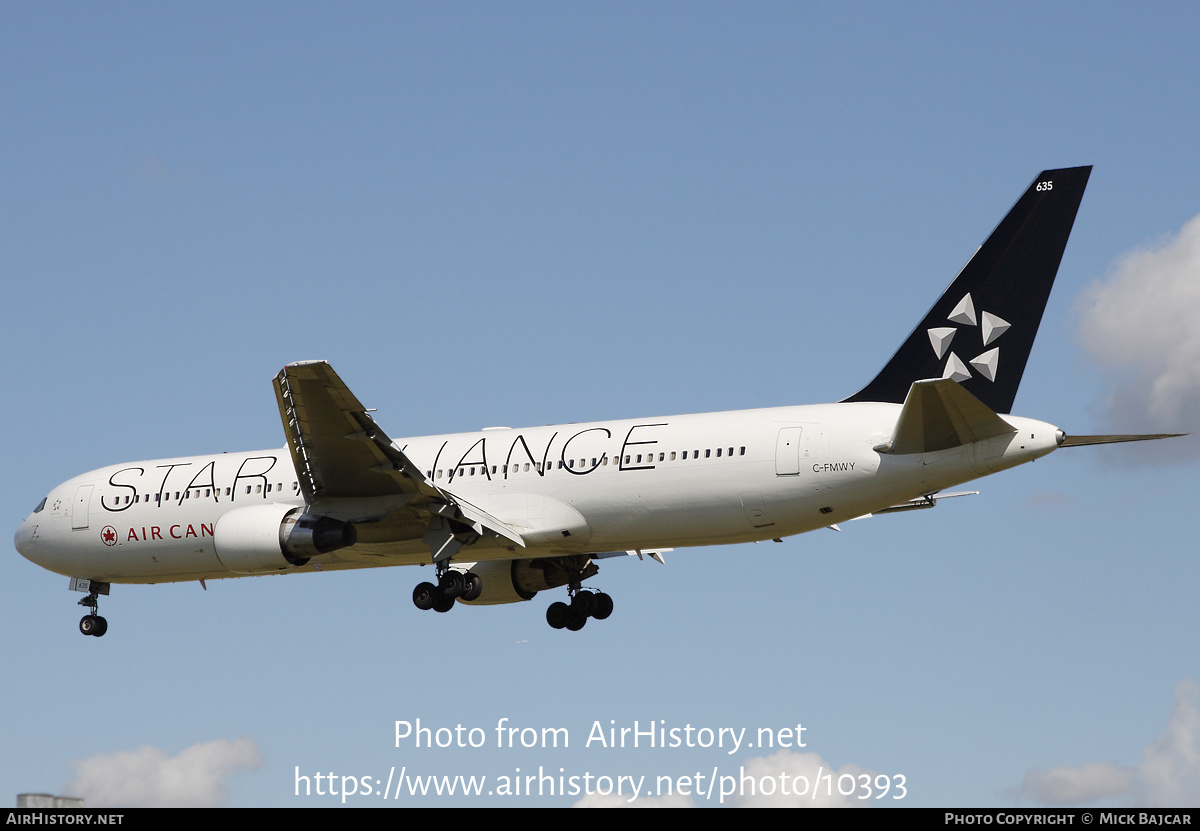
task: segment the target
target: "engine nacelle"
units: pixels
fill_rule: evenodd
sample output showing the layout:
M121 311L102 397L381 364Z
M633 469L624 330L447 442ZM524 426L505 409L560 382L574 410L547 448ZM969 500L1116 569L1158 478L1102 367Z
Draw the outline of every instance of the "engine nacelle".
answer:
M357 533L353 524L324 516L316 516L304 513L301 509L297 509L285 516L279 531L280 543L288 559L296 565L302 565L313 556L328 553L354 545L357 540Z
M479 576L483 582L483 589L479 598L472 601L465 601L460 598L459 602L468 605L493 605L531 600L538 592L566 585L568 581L567 572L557 567L553 558L532 560L516 560L483 562L468 566L469 570ZM584 572L584 579L595 574L598 569L590 562Z
M281 503L266 503L230 510L219 518L214 529L214 546L219 560L231 572L241 574L265 573L283 571L306 564L312 556L323 554L353 545L356 540L356 532L352 524L327 517L318 517L305 513L303 508Z

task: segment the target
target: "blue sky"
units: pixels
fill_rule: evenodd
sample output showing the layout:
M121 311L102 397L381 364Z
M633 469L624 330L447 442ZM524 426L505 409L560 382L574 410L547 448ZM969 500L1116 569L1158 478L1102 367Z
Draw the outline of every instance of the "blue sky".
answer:
M392 436L830 401L852 394L876 372L1033 177L1043 168L1096 165L1014 411L1077 432L1200 429L1200 301L1195 295L1199 209L1197 11L1189 5L926 5L690 4L84 4L42 3L0 7L0 265L8 405L1 413L6 528L13 529L51 487L79 472L125 460L276 447L284 442L269 380L289 360L328 359ZM68 582L11 553L0 561L0 614L7 659L0 699L0 800L22 792L85 792L94 800L165 801L172 774L191 784L186 800L240 806L341 804L337 798L295 798L295 771L387 779L388 772L498 776L544 767L569 774L675 776L754 765L905 776L905 805L1198 804L1196 681L1200 681L1192 509L1197 442L1189 437L1164 448L1072 449L979 483L982 495L771 544L678 551L657 562L606 562L597 583L617 602L612 619L571 636L545 626L548 601L425 616L409 602L418 568L112 589L105 639L83 639ZM805 726L806 748L766 764L767 750L583 748L593 722L742 728ZM396 749L395 720L431 725L567 727L570 749ZM437 804L566 805L571 796L441 800Z

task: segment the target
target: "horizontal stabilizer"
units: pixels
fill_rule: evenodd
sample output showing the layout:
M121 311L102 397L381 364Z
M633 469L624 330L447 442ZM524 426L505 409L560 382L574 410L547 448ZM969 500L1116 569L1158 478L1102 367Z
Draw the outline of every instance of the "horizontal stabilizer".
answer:
M951 448L1015 432L1012 426L955 381L950 379L916 381L911 385L890 441L876 448L877 452L897 455L927 453Z
M1125 435L1102 435L1076 436L1064 435L1059 443L1060 447L1093 445L1102 444L1143 441L1177 437L1183 436L1188 434L1129 434Z

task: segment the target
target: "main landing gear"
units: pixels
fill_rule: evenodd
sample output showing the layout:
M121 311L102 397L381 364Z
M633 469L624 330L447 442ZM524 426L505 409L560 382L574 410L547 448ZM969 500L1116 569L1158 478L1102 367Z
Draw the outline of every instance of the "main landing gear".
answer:
M422 582L413 590L413 603L421 610L449 611L458 599L468 602L481 599L485 576L489 581L489 595L483 603L501 603L532 599L538 592L567 586L569 602L555 602L547 609L546 618L551 628L577 631L583 628L589 618L604 620L611 616L614 606L613 599L602 591L583 589L582 582L598 574L598 567L586 554L515 561L501 565L511 566L508 579L490 563L477 566L482 574L452 568L444 563L437 565L437 583Z
M587 557L564 557L551 563L556 572L553 580L547 579L548 584L555 586L566 584L568 588L569 603L556 602L547 607L546 620L552 628L578 631L583 628L589 617L598 620L607 619L612 613L614 605L611 597L603 592L583 589L582 582L598 573L598 566Z
M455 600L460 598L465 601L477 600L483 591L483 581L476 573L445 569L439 575L437 586L428 582L420 583L413 591L413 603L421 610L434 610L440 613L448 612L454 605Z
M79 626L80 632L85 635L100 637L106 633L108 626L106 619L96 614L98 607L98 593L94 590L79 601L79 605L91 608L91 613L80 619Z
M604 592L574 590L569 605L560 601L551 604L546 613L546 620L553 629L581 630L589 617L599 620L607 619L612 613L614 606L612 598Z

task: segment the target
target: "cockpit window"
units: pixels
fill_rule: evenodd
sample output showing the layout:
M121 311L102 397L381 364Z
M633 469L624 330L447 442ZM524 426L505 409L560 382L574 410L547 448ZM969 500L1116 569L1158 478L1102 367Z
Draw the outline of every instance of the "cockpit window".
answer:
M37 513L43 510L46 504L48 497L44 497L34 510L33 513Z

